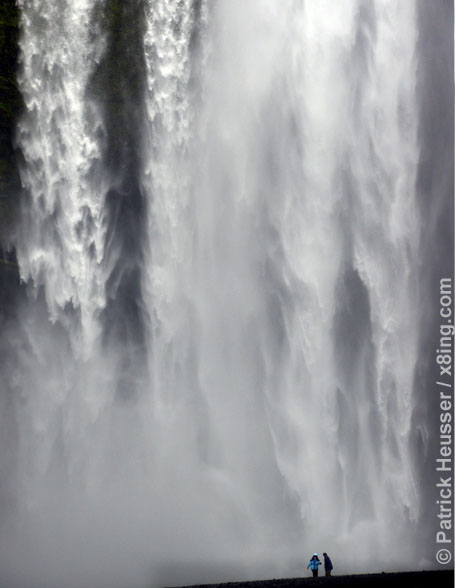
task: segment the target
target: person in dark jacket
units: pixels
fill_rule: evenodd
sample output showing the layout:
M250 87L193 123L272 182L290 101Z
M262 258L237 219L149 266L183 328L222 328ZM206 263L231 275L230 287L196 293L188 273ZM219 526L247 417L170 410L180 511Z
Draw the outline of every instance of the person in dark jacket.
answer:
M307 570L309 567L312 571L313 577L317 577L318 575L318 568L320 564L321 566L321 562L318 557L317 553L315 553L310 560L307 566Z
M331 572L333 569L333 565L331 560L327 553L324 552L323 554L324 560L325 576L327 577L331 576Z

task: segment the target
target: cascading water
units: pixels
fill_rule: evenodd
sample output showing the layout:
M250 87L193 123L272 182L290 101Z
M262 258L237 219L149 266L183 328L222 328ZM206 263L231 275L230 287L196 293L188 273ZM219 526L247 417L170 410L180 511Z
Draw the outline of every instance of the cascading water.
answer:
M21 0L22 26L20 84L26 106L16 137L24 158L21 174L26 194L16 245L20 273L28 292L14 339L17 361L8 383L11 397L3 413L17 424L8 469L8 508L0 529L2 574L12 586L112 586L183 583L302 574L306 557L316 549L334 554L338 572L415 568L421 556L415 536L421 504L409 445L419 325L417 292L420 221L415 196L418 156L416 86L417 6L412 2L350 0L346 2L255 0L147 0L130 3L95 0Z

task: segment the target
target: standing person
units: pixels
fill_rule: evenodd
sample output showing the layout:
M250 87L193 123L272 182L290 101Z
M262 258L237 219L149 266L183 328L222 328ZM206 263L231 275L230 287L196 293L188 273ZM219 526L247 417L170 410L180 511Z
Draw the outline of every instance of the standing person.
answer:
M324 560L325 576L327 577L331 576L331 572L333 569L333 565L331 560L327 553L324 552L323 554Z
M321 566L321 562L318 557L317 553L314 553L307 566L307 570L310 567L312 571L313 577L317 577L318 575L318 568L320 564Z

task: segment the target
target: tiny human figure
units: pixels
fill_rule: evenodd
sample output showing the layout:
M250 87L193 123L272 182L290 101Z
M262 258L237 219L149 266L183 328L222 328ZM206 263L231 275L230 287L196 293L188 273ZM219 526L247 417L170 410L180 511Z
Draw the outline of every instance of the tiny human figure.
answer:
M309 567L312 571L313 577L318 577L318 568L320 564L321 566L321 562L318 557L317 553L314 553L307 566L307 570Z
M323 554L324 560L325 576L327 577L331 576L331 572L333 569L333 565L331 560L327 553L324 552Z

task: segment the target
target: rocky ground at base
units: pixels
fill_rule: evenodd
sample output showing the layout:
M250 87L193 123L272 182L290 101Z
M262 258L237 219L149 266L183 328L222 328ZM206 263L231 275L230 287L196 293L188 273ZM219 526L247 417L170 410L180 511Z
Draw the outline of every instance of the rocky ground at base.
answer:
M454 570L439 570L432 571L364 574L332 576L327 578L323 575L316 578L311 577L238 582L234 582L219 584L210 584L193 586L190 588L304 588L312 586L328 586L350 588L454 588Z

